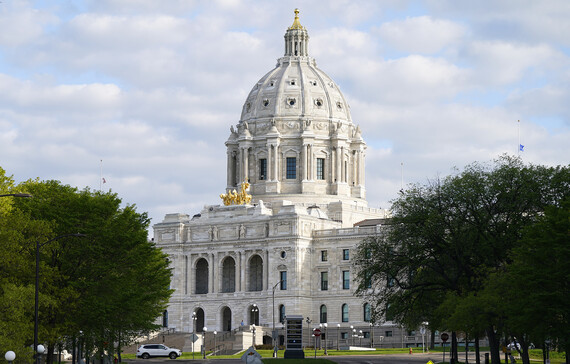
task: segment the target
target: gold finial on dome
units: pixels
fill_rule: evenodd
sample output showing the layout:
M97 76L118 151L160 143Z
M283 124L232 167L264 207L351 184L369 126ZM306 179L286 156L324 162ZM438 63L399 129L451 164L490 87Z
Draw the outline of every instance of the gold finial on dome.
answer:
M293 23L291 27L287 28L290 29L303 29L303 27L300 23L298 13L299 15L299 11L297 8L294 10L295 16L295 18Z

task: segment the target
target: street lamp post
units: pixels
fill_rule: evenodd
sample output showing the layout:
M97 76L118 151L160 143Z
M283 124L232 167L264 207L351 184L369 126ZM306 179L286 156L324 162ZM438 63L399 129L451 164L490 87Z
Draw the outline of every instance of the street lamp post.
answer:
M339 350L340 338L340 329L341 325L339 324L337 324L337 351Z
M277 286L283 282L285 280L281 280L274 285L272 291L272 327L272 336L274 349L273 356L275 358L277 357L277 353L278 349L277 344L277 335L275 329L275 291Z
M356 330L355 330L353 325L351 325L350 328L350 330L351 328L350 333L352 337L352 344L354 347L354 337Z
M192 325L193 325L192 334L192 352L193 360L195 359L194 355L194 351L195 333L195 325L197 320L197 316L196 312L193 312L191 317L193 322Z
M359 346L363 347L362 346L363 331L361 330L359 330Z
M5 358L8 362L10 364L15 360L16 356L16 354L12 351L7 351L5 354Z
M324 355L328 355L327 348L327 331L328 325L329 324L325 323L323 325L325 329L324 342Z
M374 325L373 321L370 321L369 323L370 329L370 333L369 331L370 337L370 348L373 348L374 344L373 342L374 340Z
M307 315L305 322L306 320L307 326L307 330L309 337L308 343L310 346L310 342L311 334L310 325L312 321Z
M213 332L214 336L214 347L213 351L215 357L216 355L216 340L217 332L216 330Z
M322 348L322 336L319 336L319 350L323 349ZM321 324L320 322L319 327L319 328L322 333L323 326L322 322Z
M254 302L252 309L251 308L252 316L252 324L257 325L255 324L259 325L258 318L259 309L255 303Z
M87 235L83 234L76 233L74 234L66 234L58 236L40 244L39 240L36 241L36 249L35 256L36 254L35 271L35 296L34 319L34 351L35 363L38 364L38 357L37 353L39 353L38 338L38 324L39 316L38 312L39 304L39 272L40 252L40 248L45 245L52 242L65 237L84 237Z
M202 342L203 352L203 359L206 359L206 342L205 338L206 338L207 327L203 327L203 333L202 338L203 344Z
M41 355L45 353L46 350L44 346L40 344L39 346L38 344L36 351L37 355L36 356L36 360L40 362L41 364Z

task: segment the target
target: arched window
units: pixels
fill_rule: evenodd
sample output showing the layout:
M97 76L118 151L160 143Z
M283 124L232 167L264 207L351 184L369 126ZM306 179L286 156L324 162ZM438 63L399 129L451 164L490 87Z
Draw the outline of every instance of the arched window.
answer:
M320 323L327 323L327 309L326 305L321 305L320 308Z
M225 306L222 310L222 330L227 331L231 331L231 327L232 315L231 309Z
M196 319L195 328L196 332L203 332L203 330L205 323L205 314L203 309L201 308L199 308L195 310L196 315Z
M208 293L208 284L209 266L207 260L203 258L198 260L196 267L196 277L195 294L204 294Z
M341 309L342 315L342 322L349 322L349 309L348 304L343 304L342 307L342 311Z
M263 261L259 255L255 255L250 259L249 266L249 291L263 291Z
M169 311L165 310L163 312L163 316L162 320L163 318L162 326L166 328L168 327L168 312Z
M227 293L235 292L235 260L231 257L226 257L223 262L222 275L222 292Z
M285 307L284 305L280 305L279 308L279 322L284 323L285 321L285 315L286 317L285 311Z
M371 307L369 303L365 303L363 306L363 321L368 322L372 321L371 320Z
M259 326L259 307L255 304L253 304L249 309L250 313L249 317L250 317L249 323L250 325L253 324L257 326Z
M394 319L394 311L393 306L392 308L390 304L388 304L386 308L386 321L393 321Z

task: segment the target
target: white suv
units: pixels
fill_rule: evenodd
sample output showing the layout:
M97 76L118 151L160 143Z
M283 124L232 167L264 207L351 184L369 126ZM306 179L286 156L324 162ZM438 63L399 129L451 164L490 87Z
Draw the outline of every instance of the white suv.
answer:
M160 356L164 357L168 357L171 359L175 359L181 355L180 349L170 348L165 345L159 344L147 344L140 346L137 350L136 356L145 359L152 357L158 357Z

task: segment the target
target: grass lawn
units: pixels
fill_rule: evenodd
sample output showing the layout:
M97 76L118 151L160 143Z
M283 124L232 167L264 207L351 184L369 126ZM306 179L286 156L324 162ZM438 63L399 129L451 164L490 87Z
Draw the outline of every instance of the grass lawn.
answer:
M318 358L316 359L312 358L301 360L303 359L284 359L272 358L268 358L266 359L262 359L263 363L268 363L285 364L289 363L292 364L305 361L309 361L309 359L312 364L334 364L334 362L326 359Z

